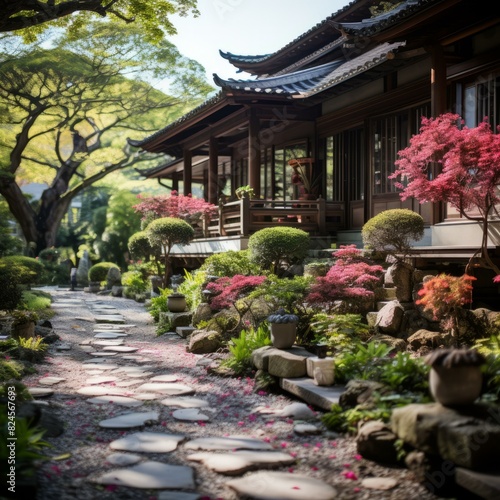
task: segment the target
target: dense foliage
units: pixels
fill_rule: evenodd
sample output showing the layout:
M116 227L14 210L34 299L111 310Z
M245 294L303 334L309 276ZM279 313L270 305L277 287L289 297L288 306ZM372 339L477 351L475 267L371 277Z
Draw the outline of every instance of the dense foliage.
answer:
M270 227L258 231L249 237L248 246L251 256L251 260L264 268L274 274L279 274L283 267L292 265L303 260L307 254L310 242L310 238L308 233L299 229L288 227Z
M90 267L88 274L89 281L98 282L102 282L106 280L109 270L112 268L120 269L117 265L112 262L100 262Z
M230 307L235 304L237 300L243 296L248 294L252 289L260 285L266 280L266 276L248 276L236 275L232 277L222 277L213 282L207 284L207 289L214 295L210 300L210 305L213 310L219 310Z
M408 252L413 242L420 240L424 234L424 222L423 217L411 210L405 209L390 209L382 212L375 216L365 223L362 229L362 236L364 245L375 250L386 251L394 255L398 253L400 257L404 257Z

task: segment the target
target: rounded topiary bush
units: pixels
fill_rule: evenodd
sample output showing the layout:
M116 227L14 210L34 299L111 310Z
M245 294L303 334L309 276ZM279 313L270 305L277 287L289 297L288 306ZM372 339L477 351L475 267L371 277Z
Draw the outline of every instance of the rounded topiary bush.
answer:
M28 285L40 283L44 272L44 265L36 259L31 257L17 255L15 256L7 256L0 259L0 263L7 265L5 266L15 268L18 275L18 283Z
M136 260L140 259L144 259L148 260L150 256L156 253L154 248L151 245L146 231L140 231L133 234L129 239L127 245L131 255Z
M6 310L8 311L16 309L21 301L22 297L22 291L20 285L19 275L17 267L7 265L0 260L0 310Z
M301 262L306 256L309 249L310 239L309 234L302 230L290 227L274 227L260 230L250 236L248 243L251 259L254 262L276 274L283 265L290 265L297 262Z
M422 239L424 232L424 219L417 213L408 209L393 209L384 211L367 221L362 229L362 236L364 245L378 251L386 251L392 254L407 254L411 246L412 242Z
M90 267L88 274L89 281L94 282L99 282L106 281L107 276L110 268L115 268L120 269L116 264L109 262L101 262Z

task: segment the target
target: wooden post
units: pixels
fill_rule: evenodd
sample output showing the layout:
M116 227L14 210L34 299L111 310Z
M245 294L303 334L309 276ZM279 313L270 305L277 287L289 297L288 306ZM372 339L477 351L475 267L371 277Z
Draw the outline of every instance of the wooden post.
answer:
M216 137L211 137L209 141L209 155L208 178L208 186L207 201L213 204L217 204L218 186L218 146Z
M241 234L246 237L249 233L250 217L250 199L247 197L243 197L240 201L240 212Z
M189 149L184 149L183 154L184 165L183 176L184 187L183 190L183 195L187 195L191 194L192 190L192 153Z
M431 113L434 118L447 111L446 91L447 86L446 63L442 46L436 43L431 50ZM432 216L432 225L441 222L445 219L446 204L443 202L433 203ZM434 179L440 171L440 166L436 164L432 167Z
M259 127L259 120L253 108L250 112L249 126L248 131L248 173L249 185L253 188L255 197L260 197L260 167L261 169L260 160Z
M326 232L326 202L324 198L320 198L317 200L318 206L317 204L318 212L318 224L320 235L324 235Z

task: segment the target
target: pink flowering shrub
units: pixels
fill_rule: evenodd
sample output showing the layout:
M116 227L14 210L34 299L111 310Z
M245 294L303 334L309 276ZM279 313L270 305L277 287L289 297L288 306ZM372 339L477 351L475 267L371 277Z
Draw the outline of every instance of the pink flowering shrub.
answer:
M265 276L250 276L236 275L232 277L222 277L207 285L207 290L211 291L214 295L210 302L210 306L212 310L219 310L231 307L239 299L248 294L251 290L260 285L267 279Z
M374 295L373 289L381 283L382 275L384 271L382 266L372 264L363 259L361 251L353 245L342 246L334 255L336 261L324 277L317 277L305 301L311 304L318 304L331 309L341 300L343 304L342 309L352 312L362 309L365 303L373 299Z
M199 198L180 194L176 191L172 191L170 195L162 195L148 196L138 195L137 198L142 201L133 207L136 211L142 214L143 219L147 219L152 214L154 218L159 218L168 217L179 218L189 223L197 223L206 215L211 215L216 213L218 208L217 206Z

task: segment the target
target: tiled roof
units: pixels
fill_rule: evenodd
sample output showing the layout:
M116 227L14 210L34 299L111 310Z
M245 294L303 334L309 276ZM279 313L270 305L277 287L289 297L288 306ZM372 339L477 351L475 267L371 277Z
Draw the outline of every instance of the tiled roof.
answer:
M336 68L343 64L343 60L336 61L309 69L299 71L276 77L265 78L254 80L234 80L236 79L223 80L214 74L214 82L225 90L239 90L258 93L269 94L277 94L290 95L299 94L313 88L319 83Z
M223 80L215 75L214 82L225 90L237 90L246 92L288 95L295 98L305 98L323 91L372 68L392 57L393 52L405 45L404 41L390 44L386 43L376 47L350 60L339 59L333 62L316 67L281 76L254 80Z

